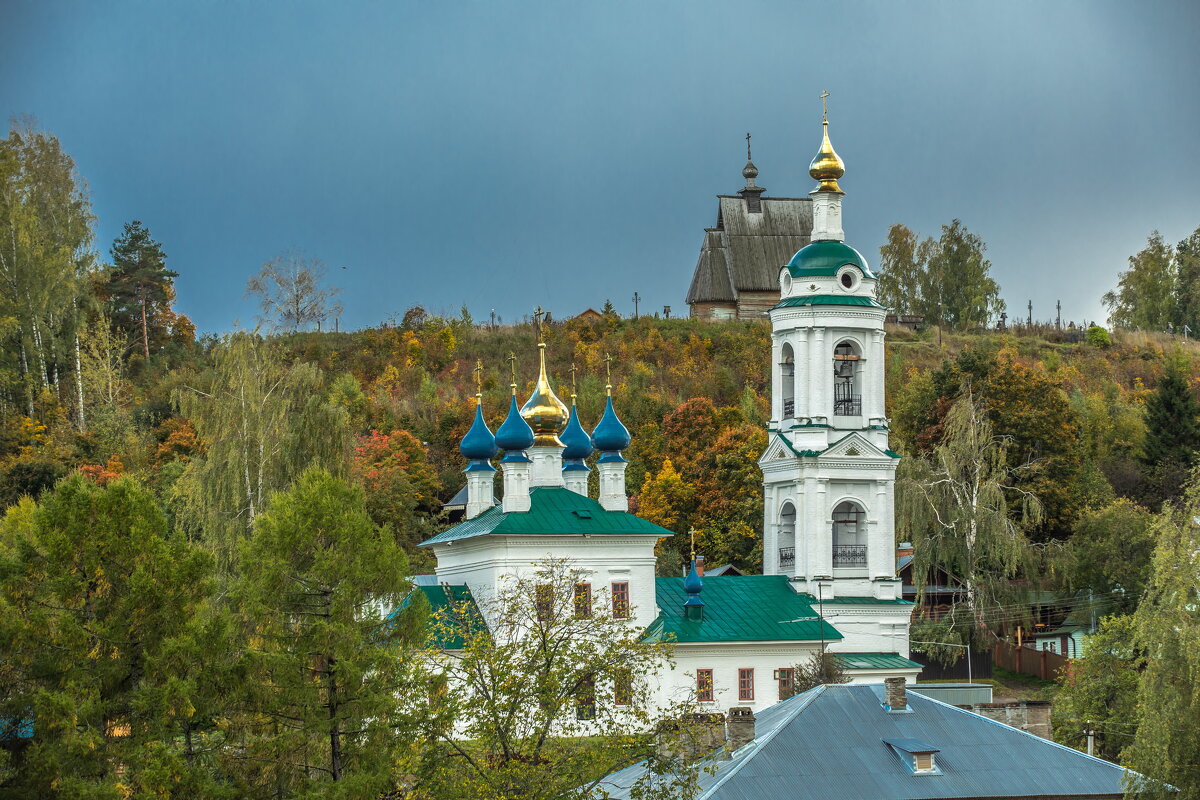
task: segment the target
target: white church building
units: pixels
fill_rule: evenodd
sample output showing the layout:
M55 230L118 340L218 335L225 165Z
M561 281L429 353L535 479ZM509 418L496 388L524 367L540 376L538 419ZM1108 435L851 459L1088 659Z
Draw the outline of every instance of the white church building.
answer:
M673 638L675 666L658 680L663 694L693 693L702 706L722 712L735 705L760 710L780 700L796 664L808 661L823 645L836 655L855 683L877 683L890 676L914 680L922 667L908 658L911 603L901 599L896 569L893 510L897 454L890 450L884 404L884 308L874 299L877 280L862 255L844 243L841 221L843 163L831 147L826 120L822 145L811 165L813 238L779 270L781 300L772 310L772 407L768 445L759 462L764 478L764 575L702 576L702 567L686 577L656 577L655 544L673 533L629 513L622 454L631 437L616 413L610 391L603 417L589 436L576 414L555 396L546 374L544 344L539 344L540 372L532 397L519 409L514 381L508 416L493 436L480 408L459 449L468 461L466 519L422 544L437 556L436 574L415 580L433 605L492 596L504 578L533 575L549 558L566 559L583 577L576 590L612 603L611 612L653 635ZM600 496L588 497L589 459L595 452ZM495 458L502 452L503 501L495 503Z

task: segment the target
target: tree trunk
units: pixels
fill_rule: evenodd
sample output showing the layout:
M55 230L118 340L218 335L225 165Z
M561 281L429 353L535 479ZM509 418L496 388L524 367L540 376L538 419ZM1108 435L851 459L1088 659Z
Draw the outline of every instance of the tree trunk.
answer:
M334 671L335 659L330 657L326 665L328 677L328 708L330 724L330 768L333 781L339 781L342 769L342 754L339 723L337 718L338 704L336 675Z
M143 334L144 354L147 361L149 360L150 356L148 344L147 306L145 295L141 299L141 310Z
M77 420L79 432L85 432L86 426L84 399L83 376L81 365L80 343L77 331L74 338L75 374L77 391L78 413Z

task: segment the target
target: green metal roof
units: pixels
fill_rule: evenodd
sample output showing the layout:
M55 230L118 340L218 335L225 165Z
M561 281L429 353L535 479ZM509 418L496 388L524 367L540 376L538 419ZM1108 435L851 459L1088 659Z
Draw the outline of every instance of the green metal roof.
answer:
M822 240L810 243L795 254L786 266L793 277L833 277L843 265L852 265L860 269L866 277L872 278L876 277L870 270L865 259L858 251L841 241Z
M807 295L809 296L785 298L773 308L798 307L825 305L864 306L882 309L884 307L872 298L859 296L839 295Z
M868 652L839 652L833 654L845 669L922 669L922 665L903 657L896 653Z
M424 594L430 606L430 626L433 630L436 640L434 644L443 649L460 649L465 645L461 635L436 635L447 633L447 627L451 624L448 615L451 611L451 605L466 603L467 619L457 621L482 629L486 628L486 624L467 585L418 585L403 601L396 613L407 607L417 591Z
M786 576L710 576L704 578L700 598L705 603L703 619L691 621L685 617L683 603L687 597L681 577L656 578L656 599L660 615L647 631L648 636L671 636L676 642L815 641L823 638L828 641L840 640L843 636L826 621L820 620L809 599L793 591Z
M493 534L512 535L648 535L659 537L672 536L673 532L641 519L630 513L605 510L597 501L561 487L536 487L530 490L531 509L527 512L504 512L501 505L494 506L476 517L465 521L421 543L421 547Z
M901 599L880 599L872 597L836 597L823 599L825 604L840 605L877 605L910 606L915 604L913 602ZM817 598L811 594L805 593L800 595L805 598L808 603L817 604Z

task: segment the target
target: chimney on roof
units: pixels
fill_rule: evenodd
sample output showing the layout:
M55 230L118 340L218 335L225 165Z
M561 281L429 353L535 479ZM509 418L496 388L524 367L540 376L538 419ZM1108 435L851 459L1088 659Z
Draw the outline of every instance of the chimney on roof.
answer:
M727 748L731 753L754 740L755 734L756 719L751 707L731 707L728 712L727 723Z
M705 574L705 560L703 555L696 555L696 566L697 572L700 578L703 578Z
M884 680L885 688L885 706L889 712L902 712L907 710L906 679L903 677L889 677Z

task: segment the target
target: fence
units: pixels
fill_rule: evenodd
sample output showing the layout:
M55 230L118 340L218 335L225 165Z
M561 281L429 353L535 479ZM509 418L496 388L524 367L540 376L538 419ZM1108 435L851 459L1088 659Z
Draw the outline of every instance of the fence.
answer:
M996 666L1014 672L1032 676L1051 681L1058 679L1060 672L1071 669L1071 659L1053 652L1024 647L1019 647L1003 642L997 642L992 650L993 661Z

